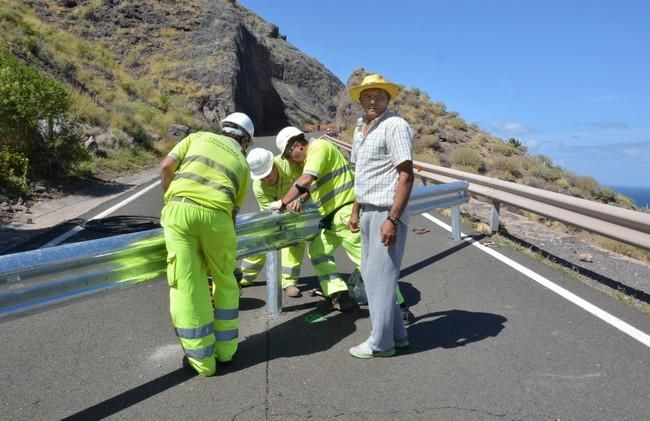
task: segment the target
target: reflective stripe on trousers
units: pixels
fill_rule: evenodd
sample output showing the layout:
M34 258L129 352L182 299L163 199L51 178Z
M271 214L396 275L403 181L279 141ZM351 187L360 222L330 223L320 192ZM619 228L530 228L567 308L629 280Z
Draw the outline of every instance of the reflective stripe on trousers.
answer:
M347 224L351 214L352 208L352 203L338 210L333 219L331 229L325 230L321 230L320 234L310 243L309 250L309 256L320 283L324 295L328 296L341 291L347 291L347 286L340 274L333 257L335 250L341 245L350 259L359 268L361 256L361 239L359 233L353 233L348 229Z
M232 272L236 262L236 244L234 227L231 216L222 211L203 208L180 202L169 202L163 209L161 217L168 256L167 278L170 289L170 310L172 321L179 341L189 359L190 364L199 374L207 376L212 375L216 372L216 359L220 361L229 361L237 350L239 294L239 288ZM208 271L212 277L214 297L211 296L207 281ZM212 300L217 309L213 311Z

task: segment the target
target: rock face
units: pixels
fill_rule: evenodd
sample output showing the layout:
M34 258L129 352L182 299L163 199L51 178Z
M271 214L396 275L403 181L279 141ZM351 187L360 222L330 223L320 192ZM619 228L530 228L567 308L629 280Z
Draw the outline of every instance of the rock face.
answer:
M258 134L273 134L288 124L300 126L309 121L333 121L336 113L334 98L343 87L342 83L319 62L305 55L290 44L277 26L267 22L233 0L143 0L136 2L124 0L106 0L99 2L92 0L59 1L53 0L27 0L27 4L44 20L95 43L100 43L112 50L126 69L135 76L151 79L158 86L170 86L169 93L188 96L193 113L214 124L230 112L241 111L251 115Z
M349 77L344 90L339 92L335 100L337 105L336 120L337 129L341 131L349 127L354 127L358 118L360 118L363 114L363 110L359 103L352 100L348 93L349 88L360 84L367 72L363 67L354 71Z

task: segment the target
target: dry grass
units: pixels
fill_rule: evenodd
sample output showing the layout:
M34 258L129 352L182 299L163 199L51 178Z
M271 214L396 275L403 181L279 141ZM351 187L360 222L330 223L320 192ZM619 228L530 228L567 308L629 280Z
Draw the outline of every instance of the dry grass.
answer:
M600 236L597 236L597 245L603 248L625 256L630 257L639 261L648 263L650 260L650 251L645 250L614 240Z

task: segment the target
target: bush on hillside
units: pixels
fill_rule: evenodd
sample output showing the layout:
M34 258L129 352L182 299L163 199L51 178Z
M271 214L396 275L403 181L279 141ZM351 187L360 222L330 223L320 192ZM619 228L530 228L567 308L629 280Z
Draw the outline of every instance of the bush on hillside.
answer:
M1 189L13 194L24 192L27 188L27 181L28 161L26 157L20 153L12 152L4 145L0 145L0 183Z
M496 154L502 155L508 157L518 153L517 149L511 145L504 143L500 141L494 141L489 146L490 151Z
M509 181L514 181L520 178L522 174L519 161L515 157L510 157L500 156L502 157L497 157L492 160L492 166L497 173L497 177Z
M468 147L460 147L451 151L450 157L454 167L458 169L476 173L480 173L485 171L485 163L478 152Z
M592 177L588 176L578 176L575 180L574 186L582 193L583 197L595 197L600 190L600 185L597 180Z
M14 176L18 176L22 173L15 164L28 160L28 179L59 177L67 176L74 168L77 162L88 157L66 118L66 114L70 108L72 102L69 92L57 82L42 76L34 69L22 64L11 53L0 51L0 136L5 146L5 155L13 155L6 162L13 162Z

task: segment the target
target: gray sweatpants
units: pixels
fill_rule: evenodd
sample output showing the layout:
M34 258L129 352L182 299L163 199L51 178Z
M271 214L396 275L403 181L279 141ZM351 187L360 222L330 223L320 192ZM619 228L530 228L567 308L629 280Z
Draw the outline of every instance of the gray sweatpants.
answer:
M364 206L361 216L361 231L362 243L361 272L368 300L368 304L372 329L368 343L369 347L375 351L386 351L394 348L395 339L401 341L407 339L407 334L401 316L400 308L396 300L396 289L400 271L400 267L406 243L407 225L403 223L397 224L397 234L396 243L389 247L383 245L380 238L380 229L388 214L388 209Z

